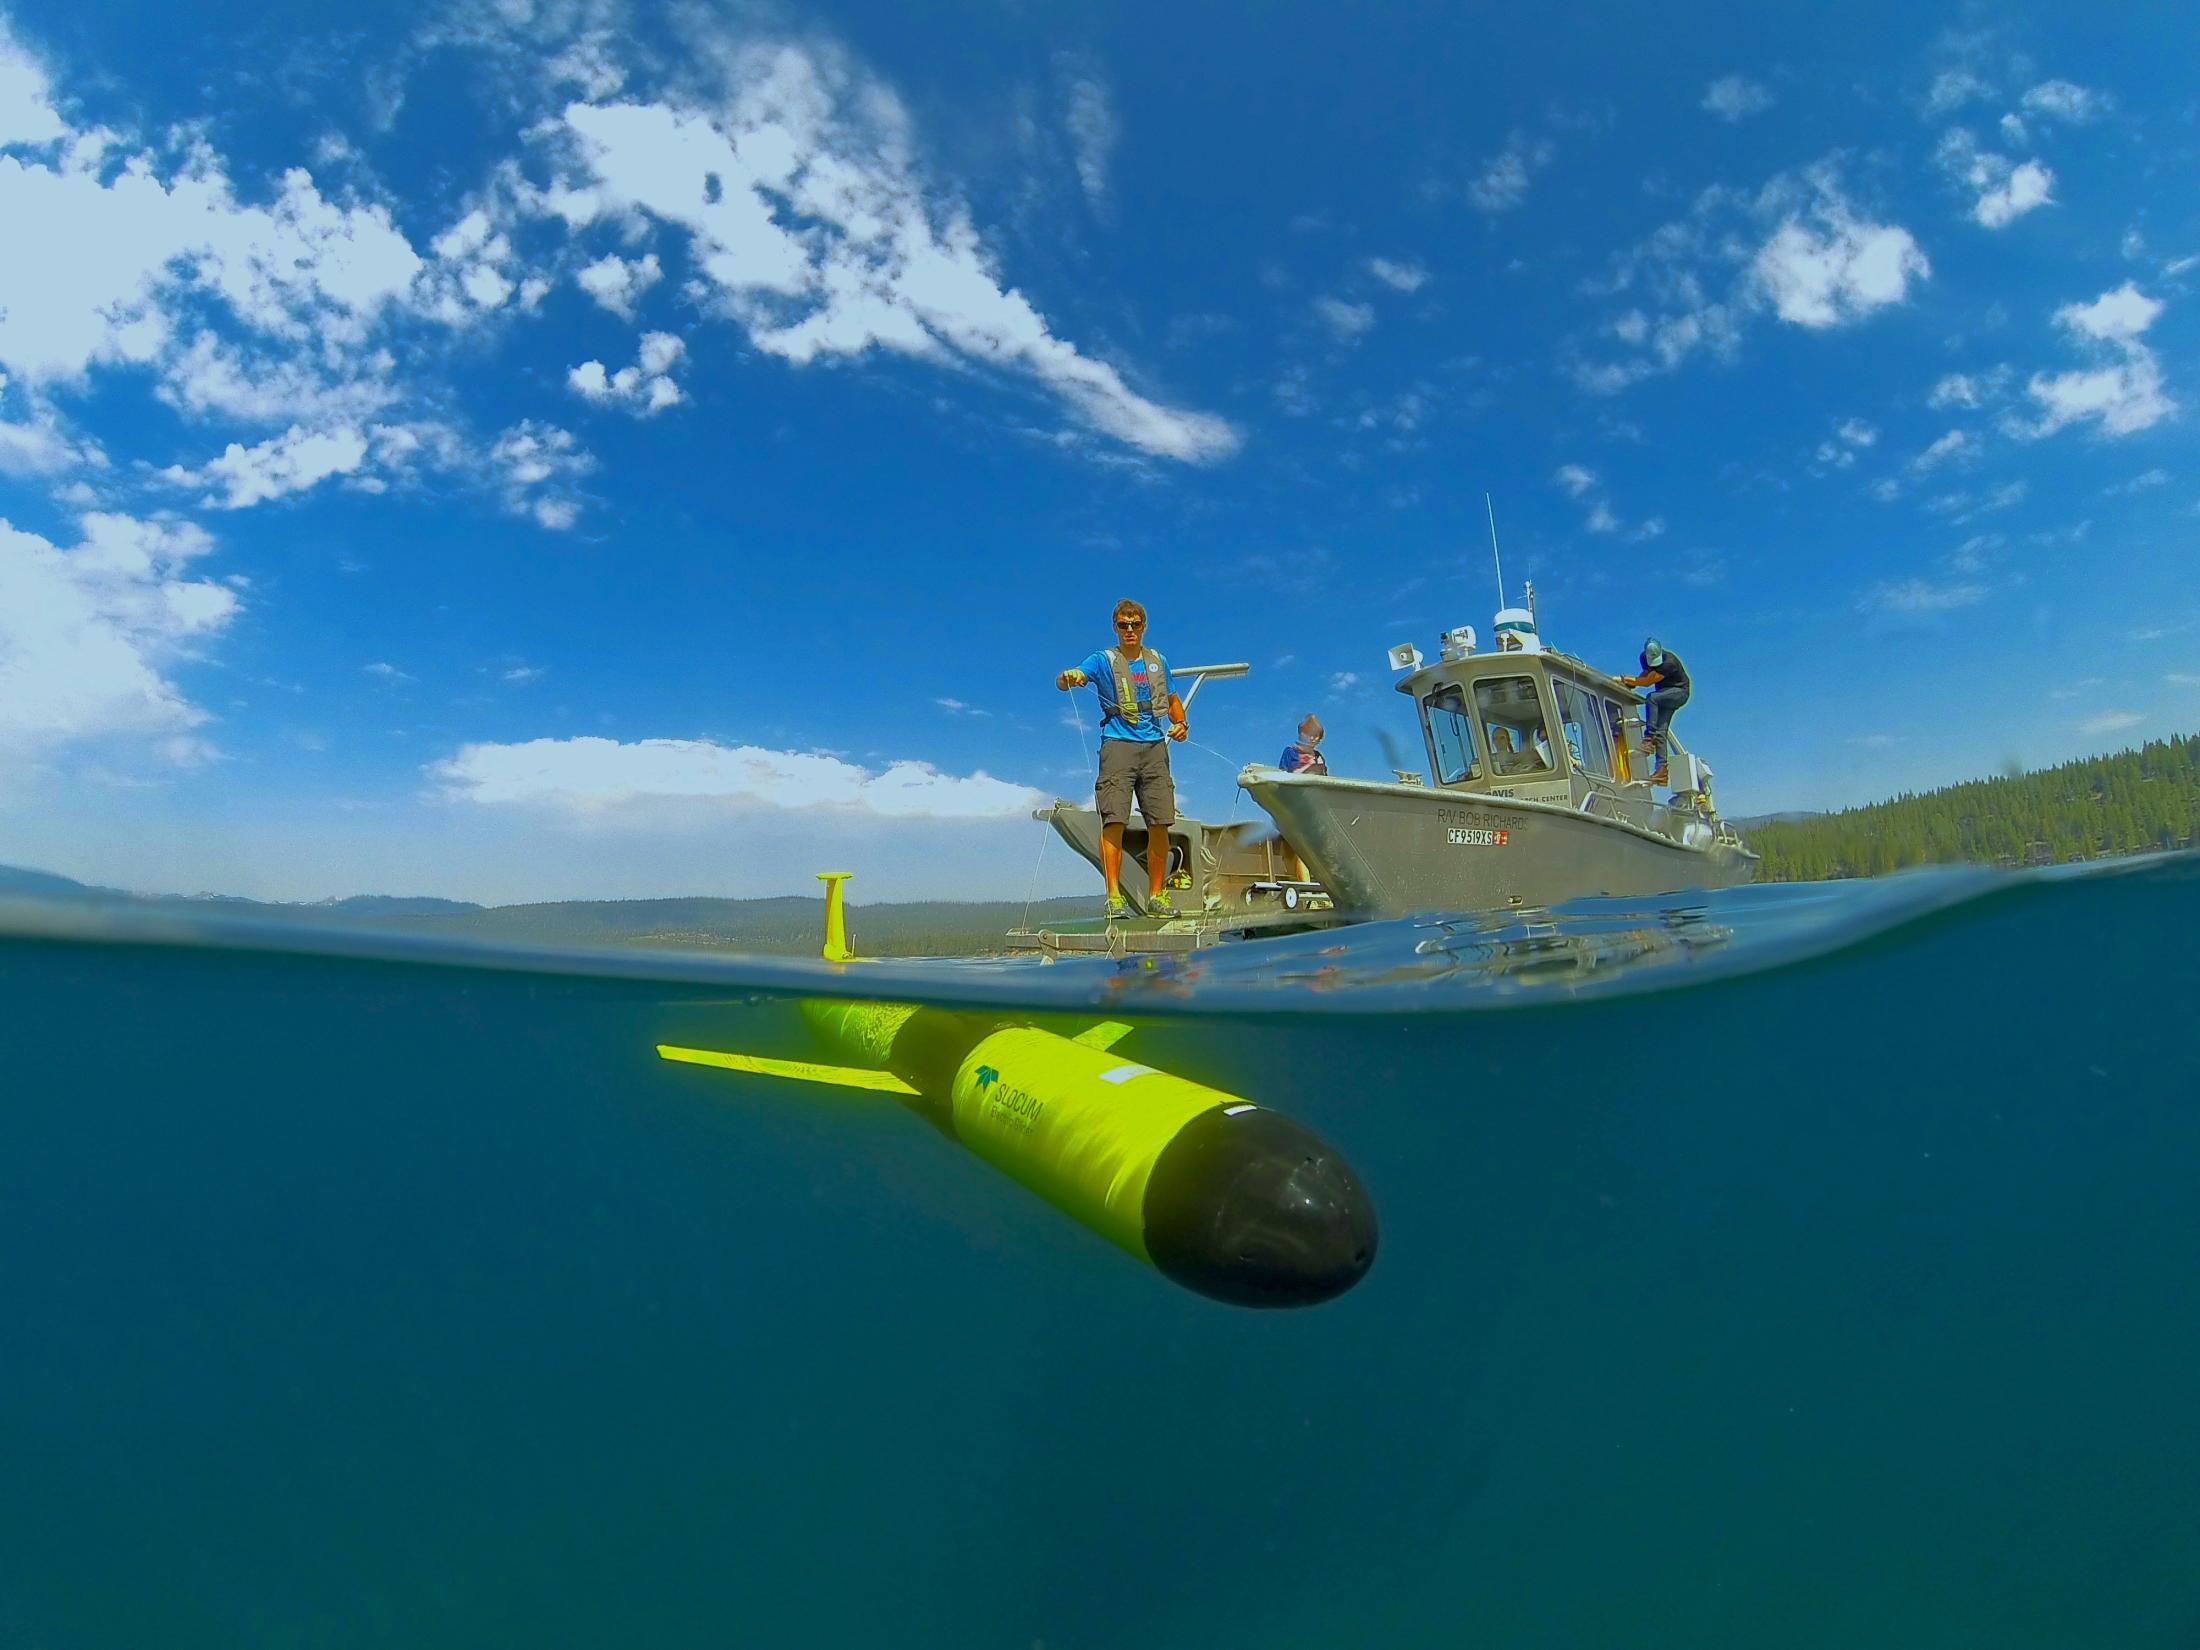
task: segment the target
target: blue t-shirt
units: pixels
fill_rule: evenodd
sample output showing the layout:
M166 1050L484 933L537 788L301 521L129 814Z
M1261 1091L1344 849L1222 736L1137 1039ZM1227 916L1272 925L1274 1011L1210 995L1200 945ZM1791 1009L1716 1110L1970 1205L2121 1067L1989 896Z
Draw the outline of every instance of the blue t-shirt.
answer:
M1166 711L1159 718L1151 712L1151 691L1148 675L1149 652L1143 650L1138 660L1125 660L1130 673L1134 697L1142 714L1136 726L1125 723L1114 708L1115 690L1112 665L1105 649L1094 652L1077 666L1093 689L1101 709L1101 738L1141 742L1161 742L1166 736Z

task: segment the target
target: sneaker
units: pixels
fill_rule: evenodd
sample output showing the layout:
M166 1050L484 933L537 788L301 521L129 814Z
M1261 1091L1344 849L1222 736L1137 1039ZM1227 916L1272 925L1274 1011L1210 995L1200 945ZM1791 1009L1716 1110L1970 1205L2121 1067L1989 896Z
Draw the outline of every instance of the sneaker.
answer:
M1108 921L1126 919L1130 914L1127 897L1119 891L1108 895L1106 900L1104 914Z
M1149 900L1148 914L1155 917L1172 918L1178 914L1169 893L1165 890L1153 895Z

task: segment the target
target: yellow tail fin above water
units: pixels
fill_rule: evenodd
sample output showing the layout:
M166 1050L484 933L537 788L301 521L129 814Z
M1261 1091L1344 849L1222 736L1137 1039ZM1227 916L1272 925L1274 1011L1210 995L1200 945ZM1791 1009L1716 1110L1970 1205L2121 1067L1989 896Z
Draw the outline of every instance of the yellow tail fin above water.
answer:
M815 875L826 884L826 902L824 936L821 954L825 960L846 961L854 958L847 931L844 901L844 883L854 874L849 872L822 872Z

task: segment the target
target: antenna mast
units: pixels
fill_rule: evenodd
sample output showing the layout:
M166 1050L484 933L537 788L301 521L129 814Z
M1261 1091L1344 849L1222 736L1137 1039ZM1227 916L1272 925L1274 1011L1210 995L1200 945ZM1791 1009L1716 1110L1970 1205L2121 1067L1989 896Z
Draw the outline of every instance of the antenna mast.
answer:
M1500 611L1507 606L1497 531L1494 519L1494 508L1490 494L1485 492L1485 503L1488 514L1493 557L1496 573Z

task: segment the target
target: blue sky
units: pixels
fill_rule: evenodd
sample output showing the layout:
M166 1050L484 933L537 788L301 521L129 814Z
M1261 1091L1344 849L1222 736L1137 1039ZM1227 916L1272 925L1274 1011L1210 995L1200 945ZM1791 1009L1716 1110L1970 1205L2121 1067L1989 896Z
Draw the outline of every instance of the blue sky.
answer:
M1073 727L1050 677L1103 640L1113 600L1138 595L1172 661L1250 660L1252 676L1203 691L1177 770L1187 810L1229 818L1239 763L1273 758L1308 709L1328 723L1333 769L1377 774L1416 739L1383 654L1496 607L1482 497L1494 493L1509 580L1534 579L1551 640L1616 668L1654 631L1686 656L1699 685L1681 730L1715 765L1729 812L1828 807L2200 728L2200 490L2191 407L2200 379L2200 16L2190 9L1699 6L1685 34L1640 8L1034 7L647 7L592 0L381 8L0 4L0 859L128 886L311 898L373 889L488 899L795 891L826 864L856 868L858 897L1006 896L1091 882L1027 817L1035 800L1089 790L1090 715Z

